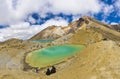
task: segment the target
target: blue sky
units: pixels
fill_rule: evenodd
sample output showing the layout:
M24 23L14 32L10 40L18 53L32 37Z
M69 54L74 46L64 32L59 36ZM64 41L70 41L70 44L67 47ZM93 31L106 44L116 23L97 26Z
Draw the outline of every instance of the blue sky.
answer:
M120 22L120 0L0 0L0 1L2 4L0 6L0 41L3 41L12 38L27 39L44 29L51 25L63 26L67 26L69 23L78 19L83 16L89 16L93 17L98 20L108 24L119 24Z

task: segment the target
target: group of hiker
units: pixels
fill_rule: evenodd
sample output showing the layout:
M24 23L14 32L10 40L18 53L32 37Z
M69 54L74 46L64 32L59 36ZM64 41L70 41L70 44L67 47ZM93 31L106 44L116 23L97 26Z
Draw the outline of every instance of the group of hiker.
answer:
M56 69L53 65L51 69L48 68L46 72L46 75L50 75L54 73L56 73ZM37 68L35 68L35 72L38 73L39 73L40 70Z
M56 69L53 65L51 71L48 67L46 74L46 75L50 75L54 73L56 73Z

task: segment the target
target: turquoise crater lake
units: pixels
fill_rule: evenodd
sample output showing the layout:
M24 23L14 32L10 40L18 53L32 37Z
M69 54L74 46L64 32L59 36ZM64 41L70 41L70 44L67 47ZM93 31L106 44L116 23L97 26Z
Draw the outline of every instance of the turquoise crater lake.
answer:
M52 46L45 48L34 51L30 53L26 56L26 60L25 60L30 66L35 67L39 67L39 68L53 65L61 62L77 53L79 53L82 49L83 51L84 46L80 45L59 45L55 46Z
M49 43L55 40L32 40L33 42L42 43Z

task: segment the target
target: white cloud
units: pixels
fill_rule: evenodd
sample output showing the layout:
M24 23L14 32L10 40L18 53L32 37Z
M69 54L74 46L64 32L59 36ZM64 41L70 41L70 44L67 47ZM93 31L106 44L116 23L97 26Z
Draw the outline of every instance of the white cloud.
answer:
M111 25L117 25L119 23L113 22L112 21Z
M115 6L116 11L117 9L117 16L120 17L120 0L116 0L115 5L114 3Z
M120 5L120 0L112 0L113 4L103 4L103 7L101 12L103 13L102 16L102 22L109 24L111 24L111 21L108 19L109 15L110 17L112 12L112 16L112 17L116 18L120 16L120 7L119 3ZM114 14L113 16L113 12L115 12ZM105 1L109 2L107 0Z
M56 19L51 19L45 22L46 23L41 26L45 26L55 25L60 26L67 26L68 24L68 22L60 18Z
M36 23L36 20L31 16L29 16L28 19L28 21L32 23L32 24Z
M114 10L114 6L112 5L106 5L108 4L104 5L103 12L104 12L104 16L106 16L106 17L110 15L110 12L111 14Z
M68 22L60 18L58 19L51 19L47 21L42 25L31 25L27 22L23 22L16 24L14 24L7 28L1 29L0 30L0 41L2 41L12 38L17 38L26 40L27 39L39 32L44 29L51 25L55 25L60 26L67 25L68 23Z
M11 24L18 23L24 19L27 15L33 12L36 12L40 14L40 16L45 17L46 15L46 13L50 12L54 14L58 13L71 14L75 15L78 14L85 14L89 12L93 13L97 13L101 10L102 6L102 3L99 2L99 0L0 0L1 5L0 6L0 18L3 18L0 20L0 24Z
M105 18L100 22L106 23L104 24L109 24L111 22L107 20L106 22L106 18Z
M120 5L118 4L120 4L120 0L116 0L115 5L117 7L120 9Z
M71 14L75 15L78 14L85 14L89 12L97 13L98 12L101 10L102 6L98 0L51 0L53 1L49 0L49 2L52 6L51 7L51 11L57 13Z
M39 0L14 0L14 3L13 0L0 0L1 5L0 6L0 18L3 18L0 20L0 24L7 24L16 23L23 20L29 13L41 11L43 10L43 6L45 5L46 1L41 0L37 1Z

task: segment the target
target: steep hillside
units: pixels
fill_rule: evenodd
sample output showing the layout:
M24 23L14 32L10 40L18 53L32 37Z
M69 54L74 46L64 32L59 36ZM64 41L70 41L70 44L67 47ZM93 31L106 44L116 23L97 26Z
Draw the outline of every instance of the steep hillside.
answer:
M37 34L31 38L30 39L30 40L34 40L45 39L49 39L53 40L58 38L68 33L69 27L53 26L51 26L47 28Z
M35 40L46 39L50 39L54 40L61 37L70 33L74 33L79 27L80 29L81 24L82 26L84 22L87 23L89 22L87 21L82 18L79 19L79 20L72 22L67 26L50 26L47 28L43 30L28 40Z
M117 31L110 26L112 25L108 25L98 21L93 18L92 18L88 16L85 16L81 18L80 19L69 24L68 27L72 28L70 29L68 34L63 36L64 37L61 37L54 41L55 43L55 41L60 42L69 43L67 42L74 44L82 44L87 45L98 42L104 40L112 40L116 42L120 42L120 32ZM69 39L68 37L69 35Z
M112 40L118 42L119 41L120 43L120 32L117 31L113 29L108 25L102 23L90 17L85 17L87 16L83 17L83 19L88 21L90 23L86 24L85 22L81 25L80 29L77 29L77 30L73 35L70 40L71 43L76 44L85 44L86 45L87 44L94 43L98 42L102 40Z

